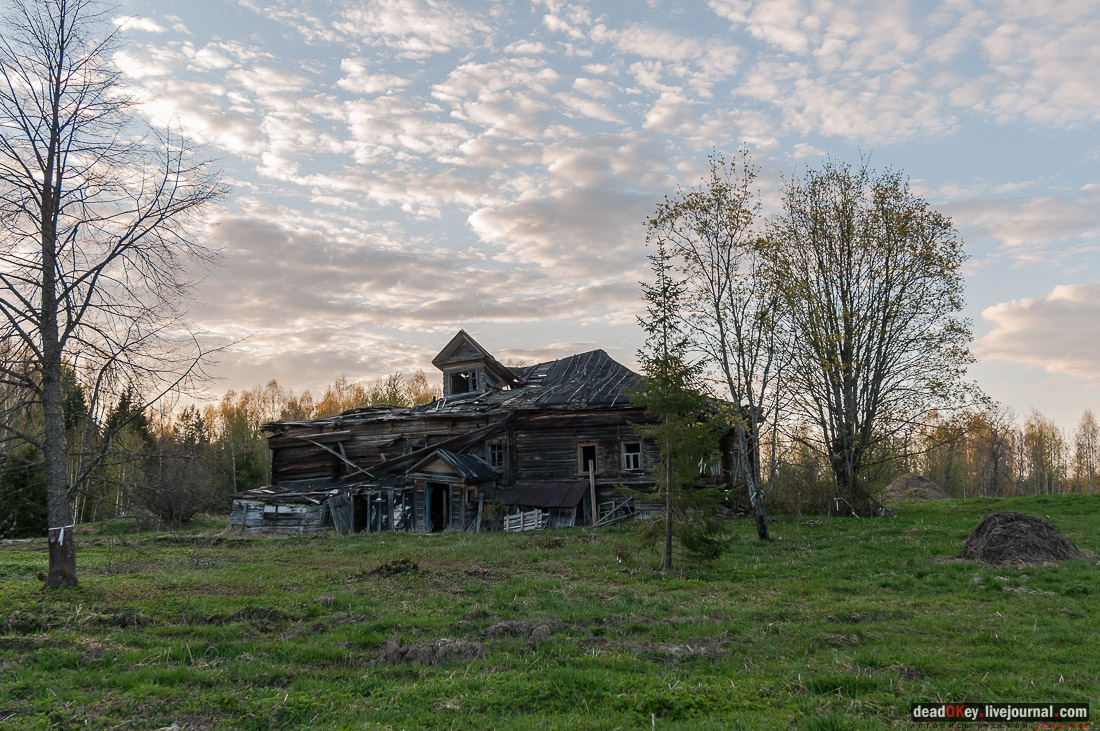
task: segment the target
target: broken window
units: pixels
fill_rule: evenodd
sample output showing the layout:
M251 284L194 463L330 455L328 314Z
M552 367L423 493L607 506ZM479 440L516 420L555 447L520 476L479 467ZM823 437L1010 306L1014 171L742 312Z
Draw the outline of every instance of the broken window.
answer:
M719 478L722 474L722 454L717 451L713 451L709 456L700 460L699 465L699 476L704 477Z
M627 471L636 471L642 469L642 463L641 444L636 442L623 442L623 469Z
M590 463L594 472L597 458L597 449L596 444L588 443L590 444L578 444L578 474L588 474Z
M450 374L451 383L450 394L458 394L470 392L475 392L479 390L478 375L477 369L464 372L458 372Z
M504 466L504 461L505 457L504 444L502 440L495 440L487 443L487 460L491 466L497 469L502 469Z

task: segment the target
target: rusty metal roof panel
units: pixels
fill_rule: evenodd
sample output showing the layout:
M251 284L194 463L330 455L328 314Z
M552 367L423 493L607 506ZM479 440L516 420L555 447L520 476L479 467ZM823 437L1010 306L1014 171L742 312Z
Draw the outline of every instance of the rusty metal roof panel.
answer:
M576 481L532 482L521 483L512 488L497 492L496 496L504 504L548 508L566 508L576 506L583 497L589 486L588 480L578 480Z

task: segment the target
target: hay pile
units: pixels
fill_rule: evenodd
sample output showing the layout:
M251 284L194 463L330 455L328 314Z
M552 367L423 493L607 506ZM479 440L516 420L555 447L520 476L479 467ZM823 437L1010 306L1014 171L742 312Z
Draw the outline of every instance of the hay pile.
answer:
M967 540L960 558L992 564L1014 564L1023 565L1056 562L1069 559L1084 558L1084 555L1074 542L1065 537L1051 524L1035 516L1011 511L1002 511L990 515L978 525Z
M926 478L918 475L907 475L898 478L885 488L883 492L883 498L889 501L914 500L946 500L951 498L937 484Z

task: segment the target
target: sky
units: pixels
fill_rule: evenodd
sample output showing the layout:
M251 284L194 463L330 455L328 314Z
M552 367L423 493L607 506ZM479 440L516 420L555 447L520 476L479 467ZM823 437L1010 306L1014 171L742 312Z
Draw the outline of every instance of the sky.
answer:
M966 244L967 315L973 322L977 362L970 373L986 393L1025 419L1033 407L1072 431L1087 407L1100 412L1100 9L1095 0L719 0L626 2L389 0L124 0L113 12L124 44L113 55L145 118L156 128L180 130L217 161L233 191L212 214L201 238L223 254L197 291L189 316L209 343L240 341L212 366L211 396L277 379L285 388L318 392L341 375L366 382L395 371L434 370L429 361L461 327L499 358L535 362L599 347L630 366L644 337L634 318L643 309L638 282L647 276L644 220L664 197L699 182L711 153L747 149L757 167L764 212L776 209L782 183L829 159L905 171L913 188L951 219Z

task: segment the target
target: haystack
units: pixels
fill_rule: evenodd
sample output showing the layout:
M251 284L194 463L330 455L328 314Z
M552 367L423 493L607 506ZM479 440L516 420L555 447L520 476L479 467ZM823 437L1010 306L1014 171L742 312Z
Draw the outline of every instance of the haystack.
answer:
M898 478L888 485L883 492L883 498L889 501L912 500L947 500L951 497L936 484L927 478L917 475L907 475Z
M1021 565L1056 562L1069 559L1084 558L1084 555L1074 542L1064 536L1052 525L1036 516L1010 511L1002 511L990 515L977 526L965 543L961 558L993 564L1016 564Z

